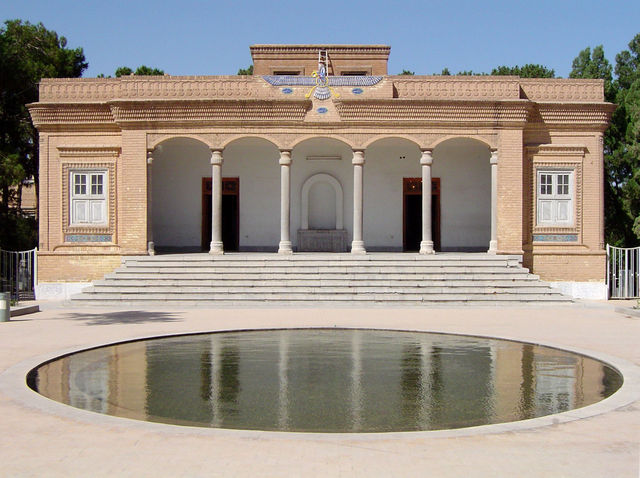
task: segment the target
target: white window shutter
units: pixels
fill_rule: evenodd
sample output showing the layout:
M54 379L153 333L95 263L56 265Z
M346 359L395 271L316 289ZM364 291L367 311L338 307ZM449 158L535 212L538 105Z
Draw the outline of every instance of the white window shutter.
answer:
M89 205L88 201L82 200L76 200L73 202L72 221L74 223L84 223L88 222L89 218Z
M101 223L105 222L105 200L97 200L91 202L91 221L89 222L96 223Z

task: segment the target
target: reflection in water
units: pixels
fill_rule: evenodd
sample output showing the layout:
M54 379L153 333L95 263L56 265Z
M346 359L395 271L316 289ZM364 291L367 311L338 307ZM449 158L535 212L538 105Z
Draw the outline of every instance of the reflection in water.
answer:
M44 365L31 374L28 382L43 395L79 408L120 416L168 423L243 429L342 432L446 429L510 421L546 415L588 405L614 393L623 380L613 369L595 360L561 351L522 343L436 334L361 330L320 330L316 329L223 333L174 337L129 343L82 352Z

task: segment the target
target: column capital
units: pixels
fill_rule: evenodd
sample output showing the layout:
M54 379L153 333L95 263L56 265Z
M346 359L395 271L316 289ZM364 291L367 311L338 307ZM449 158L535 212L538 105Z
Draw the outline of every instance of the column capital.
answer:
M353 155L352 164L355 165L364 165L365 163L364 150L353 150Z
M153 154L154 150L152 149L147 149L146 158L147 156L147 164L150 165L152 164L154 157L153 159Z
M498 152L497 148L493 148L489 151L491 151L490 164L497 164L498 162Z
M281 165L290 165L292 161L291 156L291 150L280 150L280 154L279 163Z
M433 161L432 152L433 150L430 148L426 148L421 150L422 152L420 160L420 164L423 165L432 165Z
M223 161L223 157L222 150L220 149L211 149L211 158L210 163L213 165L222 165Z

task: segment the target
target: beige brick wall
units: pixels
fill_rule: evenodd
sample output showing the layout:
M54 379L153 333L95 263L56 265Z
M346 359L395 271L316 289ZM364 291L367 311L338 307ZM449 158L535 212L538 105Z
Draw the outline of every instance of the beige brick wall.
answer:
M123 254L147 253L147 173L146 144L146 131L132 130L124 130L122 134L122 154L117 176L117 193L118 215L117 242L121 246Z
M604 281L606 270L606 256L604 252L584 253L573 254L566 251L554 253L549 253L529 255L525 256L524 265L538 275L544 280L549 281L575 281L579 282L596 281Z
M81 253L50 254L41 252L38 255L38 282L73 282L88 281L100 279L120 266L123 258L118 254L103 254L87 252Z
M500 130L498 152L498 238L498 247L499 253L508 254L522 254L523 220L523 191L522 187L523 167L523 131L518 129Z

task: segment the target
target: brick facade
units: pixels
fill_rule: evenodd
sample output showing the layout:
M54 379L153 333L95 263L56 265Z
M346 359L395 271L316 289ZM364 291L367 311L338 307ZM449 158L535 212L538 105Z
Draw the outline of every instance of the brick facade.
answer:
M40 84L40 101L29 106L33 120L40 133L39 275L41 281L85 281L99 278L119 265L123 255L147 254L151 233L147 155L170 138L192 138L214 150L222 150L242 137L263 138L284 152L313 137L334 138L365 154L369 146L382 138L401 138L427 151L452 138L471 138L497 153L497 254L524 254L524 264L545 279L568 281L604 281L603 135L614 107L605 102L601 80L526 79L498 77L389 76L386 69L389 46L254 45L252 49L255 76L170 77L128 77L109 79L44 79ZM574 220L570 226L550 228L536 226L536 171L542 168L571 169L575 177ZM94 168L108 172L107 209L110 217L100 227L70 225L69 171ZM295 70L308 77L317 67L319 49L326 49L330 59L329 76L363 71L377 78L336 81L328 91L329 99L317 97L313 85L274 86L260 76Z

